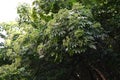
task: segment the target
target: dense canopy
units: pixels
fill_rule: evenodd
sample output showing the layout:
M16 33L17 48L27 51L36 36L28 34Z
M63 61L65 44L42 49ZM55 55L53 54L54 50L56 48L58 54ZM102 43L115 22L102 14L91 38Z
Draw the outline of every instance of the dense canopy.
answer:
M6 31L6 35L0 33L0 37L4 38L5 42L0 44L1 48L0 49L0 80L119 80L120 78L120 39L120 10L119 6L120 0L99 0L101 1L95 0L39 0L34 0L31 6L25 3L18 6L17 11L19 16L16 22L2 23L0 25L0 31Z

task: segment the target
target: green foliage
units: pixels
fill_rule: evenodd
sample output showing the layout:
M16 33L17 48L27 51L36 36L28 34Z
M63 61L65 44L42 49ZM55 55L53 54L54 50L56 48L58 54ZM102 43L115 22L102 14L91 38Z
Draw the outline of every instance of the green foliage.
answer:
M62 57L62 55L67 54L71 55L75 54L79 54L83 53L89 48L91 48L96 49L95 44L94 36L98 35L100 35L94 32L96 32L96 28L94 27L95 21L92 21L91 15L89 10L84 8L83 6L76 4L74 9L74 5L72 10L62 9L58 12L52 20L48 23L48 27L45 31L45 35L47 38L46 42L43 43L44 47L43 49L45 53L49 55L50 53L53 56L57 57L55 58L61 57L60 60ZM90 20L91 18L91 22Z
M20 4L17 8L17 13L20 13L18 14L19 16L18 20L19 24L23 23L27 23L27 24L31 23L31 10L30 5L29 5L25 3L24 4Z
M7 32L7 36L0 33L0 36L4 38L5 42L2 49L0 47L0 80L94 80L99 79L118 80L120 73L120 61L119 57L120 57L119 53L120 45L120 37L119 33L120 27L119 12L119 0L113 1L115 0L105 0L107 1L102 0L98 1L99 0L87 0L89 1L81 0L34 0L31 7L27 4L22 4L18 6L17 11L19 16L17 22L3 23L1 25L0 30L4 30Z
M106 3L104 3L101 5L93 8L93 11L92 11L94 15L94 18L101 23L101 25L106 31L108 35L109 36L107 40L110 47L111 44L113 49L114 47L114 51L118 53L119 53L120 44L119 41L120 35L119 37L120 32L119 34L120 26L120 19L119 14L120 16L120 10L118 2L119 4L120 2L119 0L114 1L112 0L107 0Z

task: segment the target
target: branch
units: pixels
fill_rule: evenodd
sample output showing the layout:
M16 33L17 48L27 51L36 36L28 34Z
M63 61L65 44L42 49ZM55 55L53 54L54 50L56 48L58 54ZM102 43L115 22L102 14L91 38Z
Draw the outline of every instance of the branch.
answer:
M98 75L103 79L101 80L106 80L105 76L103 75L101 71L96 68L92 65L89 66L98 73Z

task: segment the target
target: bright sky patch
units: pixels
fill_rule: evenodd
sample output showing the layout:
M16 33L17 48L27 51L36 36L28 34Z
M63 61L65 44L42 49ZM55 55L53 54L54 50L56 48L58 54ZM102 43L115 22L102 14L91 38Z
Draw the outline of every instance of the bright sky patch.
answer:
M21 3L25 2L30 4L31 2L32 4L32 0L0 0L0 22L4 22L15 21L15 20L17 16L17 9L16 9L18 4Z

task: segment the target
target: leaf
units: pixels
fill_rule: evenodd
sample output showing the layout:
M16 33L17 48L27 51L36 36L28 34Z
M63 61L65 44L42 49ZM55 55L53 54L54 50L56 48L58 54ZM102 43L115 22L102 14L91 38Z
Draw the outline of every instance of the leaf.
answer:
M96 49L96 46L92 44L88 46L91 47L89 48Z

